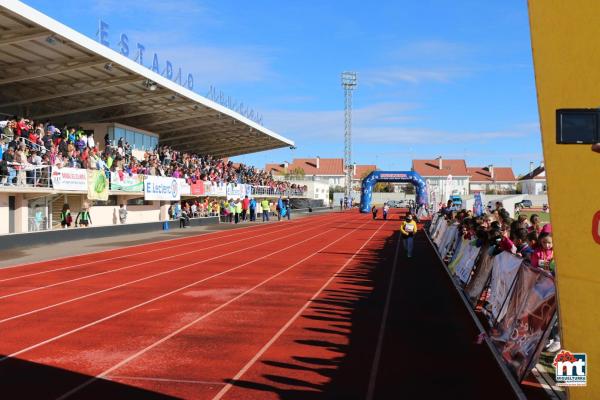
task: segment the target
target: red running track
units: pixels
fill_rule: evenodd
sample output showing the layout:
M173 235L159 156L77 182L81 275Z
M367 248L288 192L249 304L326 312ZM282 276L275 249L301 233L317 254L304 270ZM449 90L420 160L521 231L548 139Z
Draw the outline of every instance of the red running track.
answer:
M336 398L396 398L407 392L414 378L402 367L424 344L418 336L419 326L407 329L411 343L402 343L405 333L393 333L399 318L415 318L422 313L417 305L409 305L419 285L443 287L443 275L432 284L410 276L423 270L435 275L443 272L430 256L424 240L417 240L416 253L421 262L402 258L396 232L399 220L373 221L368 216L347 212L193 236L0 270L0 398L64 399L68 398L129 399L191 398L195 399ZM489 372L492 380L461 394L464 399L487 393L487 384L495 384L495 393L510 399L509 389L483 348L474 348L472 358L478 369ZM429 318L451 318L458 328L467 324L458 302L450 301L440 310L426 310L424 326ZM472 348L469 339L458 344ZM440 373L432 366L432 379ZM440 355L446 369L446 354ZM464 360L457 365L469 367ZM455 307L449 313L444 307Z

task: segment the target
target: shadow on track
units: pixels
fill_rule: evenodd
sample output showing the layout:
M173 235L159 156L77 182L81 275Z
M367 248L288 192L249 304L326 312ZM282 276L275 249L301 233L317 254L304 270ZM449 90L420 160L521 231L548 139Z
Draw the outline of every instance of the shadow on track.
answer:
M0 398L7 399L34 399L39 400L54 399L92 378L90 376L63 369L15 358L11 358L0 364ZM85 396L74 395L73 398L97 399L158 400L164 400L175 399L175 397L153 392L108 380L99 380L93 383L93 390L85 390Z
M406 259L400 250L374 395L373 399L421 399L442 397L448 399L511 399L516 398L486 345L476 345L474 340L479 332L448 278L439 260L422 232L415 239L415 258ZM276 360L270 352L257 367L261 377L260 381L241 380L228 382L237 387L249 389L246 398L260 398L268 392L282 399L364 399L366 395L390 280L398 234L389 230L390 235L367 246L355 259L311 305L286 334L285 348L279 351Z

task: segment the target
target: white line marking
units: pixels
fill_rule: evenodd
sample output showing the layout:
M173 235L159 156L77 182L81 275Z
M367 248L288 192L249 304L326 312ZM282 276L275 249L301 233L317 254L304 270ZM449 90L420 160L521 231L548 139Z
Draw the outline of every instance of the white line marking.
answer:
M257 246L253 244L247 247L206 259L193 263L184 265L179 267L130 281L111 287L70 299L26 312L1 319L0 320L0 324L26 316L67 304L100 294L113 290L160 276L202 264L207 262L234 254L256 247ZM261 242L259 245L267 244L273 242L308 231L315 229L314 225L313 227L298 231L266 241ZM329 223L324 223L315 227L322 227L327 225ZM159 261L159 259L153 261Z
M298 311L291 319L286 322L279 330L255 355L232 379L232 381L236 381L240 379L255 363L273 344L295 321L308 307L312 302L318 298L323 291L336 277L340 273L344 270L355 257L371 240L374 236L387 222L383 222L379 227L365 242L326 282ZM214 396L213 400L221 399L232 387L232 383L228 383L221 391Z
M15 352L0 358L0 362L6 361L6 360L65 337L101 323L161 299L196 285L238 269L281 252L322 235L328 233L337 228L333 228L316 235L315 235L296 243L245 263L202 279L192 283L133 306L92 322L51 338ZM236 252L241 251L247 249L237 250Z
M43 286L33 288L0 296L0 299L3 299L29 293L54 287L82 280L125 270L143 265L154 263L157 261L165 260L196 253L215 248L224 246L228 246L235 243L247 240L247 236L234 242L227 242L208 247L204 247L186 252L147 261L101 272L80 277ZM271 231L258 237L262 237L295 228L289 226L285 228Z
M368 222L343 235L334 241L318 250L306 257L258 284L236 296L193 321L174 331L170 334L128 357L117 364L62 395L56 400L62 400L69 397L99 379L101 379L126 364L168 340L192 326L219 311L235 301L241 298L255 290L307 260L346 237L368 223Z
M220 230L193 235L182 238L178 238L162 240L135 245L126 246L79 254L74 256L63 257L58 260L65 260L96 254L108 253L125 249L129 249L144 246L151 246L157 244L185 240L186 242L170 246L168 248L175 248L192 244L194 239L201 237L215 235L226 232L228 230ZM106 261L111 261L117 259L163 250L163 246L158 248L136 253L130 253L125 255L102 259L92 261L68 266L10 278L0 279L1 282L42 274L59 271L80 266L84 266ZM275 224L268 224L264 225L254 225L238 227L233 229L238 232L229 235L219 236L215 238L210 238L207 240L214 240L222 238L234 236L241 233L246 233L238 231L253 228L271 228ZM22 267L33 266L50 261L38 261L30 263L4 267L0 267L0 274L5 270ZM294 221L289 224L297 225L304 221L301 218L300 222ZM317 217L320 219L331 215L319 216ZM187 242L189 239L191 243Z
M393 263L392 272L390 276L385 306L379 331L376 350L372 365L368 389L366 399L368 400L372 400L374 395L376 381L382 350L385 331L390 307L393 285L395 277L400 244L400 237L398 237Z
M104 377L104 379L112 380L116 379L129 380L154 381L158 382L177 383L201 384L204 385L215 385L222 386L226 384L222 382L208 381L195 380L175 379L164 378L150 377L137 377L131 376L113 375Z

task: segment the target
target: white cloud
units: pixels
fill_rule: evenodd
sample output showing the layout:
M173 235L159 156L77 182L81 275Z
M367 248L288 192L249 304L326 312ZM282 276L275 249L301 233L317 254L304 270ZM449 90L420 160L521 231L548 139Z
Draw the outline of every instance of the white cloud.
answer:
M368 70L361 74L361 81L367 85L382 85L389 86L401 83L419 84L427 82L446 83L450 83L455 79L467 75L467 70L456 68L409 69L407 68L391 66L379 69Z
M414 104L400 103L381 103L353 110L353 138L356 146L363 144L416 145L427 145L445 143L458 143L463 141L470 143L488 143L493 140L500 139L516 139L536 134L535 124L522 124L506 130L469 131L459 132L434 129L414 126L421 118L412 112L418 107ZM268 127L298 142L313 142L317 140L321 143L337 143L342 141L344 129L344 115L343 110L328 111L281 111L274 110L264 112L264 120Z

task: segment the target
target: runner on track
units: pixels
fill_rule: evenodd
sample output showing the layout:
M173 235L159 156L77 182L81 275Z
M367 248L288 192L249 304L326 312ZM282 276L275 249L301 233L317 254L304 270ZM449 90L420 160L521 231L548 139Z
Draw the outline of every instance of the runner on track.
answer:
M402 222L400 229L401 235L402 233L403 243L404 249L406 250L408 259L412 257L413 247L413 237L417 230L417 225L413 218L411 214L408 214L405 221Z
M378 210L376 206L374 205L371 210L373 216L373 220L375 220L377 217Z

